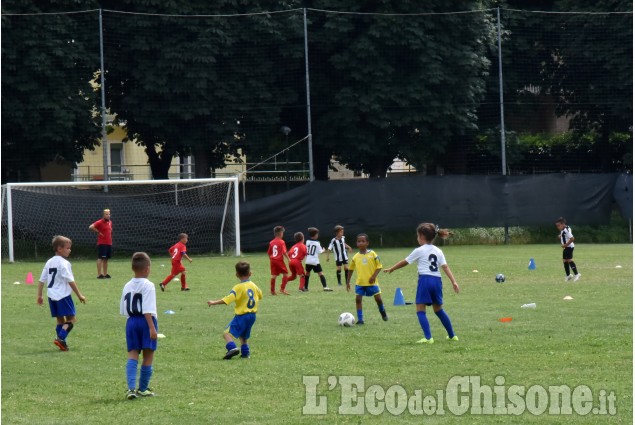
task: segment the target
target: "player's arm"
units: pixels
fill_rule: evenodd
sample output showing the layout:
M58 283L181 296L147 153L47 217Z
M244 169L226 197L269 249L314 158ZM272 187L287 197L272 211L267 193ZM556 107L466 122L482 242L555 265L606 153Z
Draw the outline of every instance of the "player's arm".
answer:
M156 340L157 338L157 331L155 327L154 322L152 319L152 314L150 313L144 313L144 317L146 318L150 332L150 336L151 340Z
M37 299L36 301L39 306L43 305L43 290L44 282L40 282L42 281L38 282Z
M350 292L350 283L353 272L354 271L350 269L347 271L346 280L346 284L347 292Z
M76 284L76 282L72 281L73 282L69 282L69 285L73 291L77 296L81 303L85 303L86 302L86 298L79 290Z
M345 244L345 249L349 252L353 251L352 250L352 249L349 245L345 243L344 246Z
M563 248L569 247L571 243L573 243L575 239L572 234L571 237L567 239L565 244L562 245Z
M452 283L453 289L455 293L459 293L459 287L451 270L447 264L445 264L441 266L443 270Z
M89 230L90 230L100 235L101 235L101 234L100 230L96 228L95 223L94 223L89 226Z
M400 261L391 267L387 269L383 269L384 273L391 273L396 270L404 267L408 265L409 264L406 260L402 260Z
M373 274L373 275L369 277L369 282L370 284L374 284L376 281L377 276L378 276L382 269L381 268L377 268Z
M184 256L182 257L184 257L191 263L193 261L184 251L182 255Z
M221 304L226 305L225 301L223 299L220 299L216 300L210 300L207 302L208 306L216 305L220 305Z

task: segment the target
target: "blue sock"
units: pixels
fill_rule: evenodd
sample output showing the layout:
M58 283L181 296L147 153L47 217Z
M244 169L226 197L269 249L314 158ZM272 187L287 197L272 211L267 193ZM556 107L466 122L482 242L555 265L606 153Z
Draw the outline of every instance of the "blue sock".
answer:
M126 372L128 388L134 390L136 387L136 380L138 360L128 359L126 365Z
M233 350L233 349L237 348L237 347L234 341L233 341L226 343L226 347L227 351Z
M248 357L250 356L250 352L249 345L247 344L242 344L241 347L241 356L244 357Z
M443 309L442 309L435 313L442 323L445 328L447 332L449 337L452 338L455 336L449 316L447 315Z
M56 334L58 337L59 339L60 335L60 332L62 328L63 325L58 325L60 324L56 325Z
M65 340L68 334L68 331L63 329L61 326L60 329L58 333L58 337L63 340Z
M426 312L422 311L417 311L417 315L419 322L424 334L425 339L429 339L433 336L431 336L431 332L429 322L426 315Z
M385 312L385 308L383 303L378 306L380 313L384 313Z
M142 364L141 368L139 380L139 391L144 391L148 389L148 387L153 371L152 365L145 366L143 365Z
M359 309L357 310L358 322L363 321L363 310L361 309Z

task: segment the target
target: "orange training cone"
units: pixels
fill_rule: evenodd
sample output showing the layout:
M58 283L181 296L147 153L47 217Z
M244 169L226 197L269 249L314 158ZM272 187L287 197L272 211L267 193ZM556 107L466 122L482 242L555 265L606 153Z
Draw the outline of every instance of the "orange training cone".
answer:
M28 272L26 278L25 283L28 285L30 285L34 283L32 272Z

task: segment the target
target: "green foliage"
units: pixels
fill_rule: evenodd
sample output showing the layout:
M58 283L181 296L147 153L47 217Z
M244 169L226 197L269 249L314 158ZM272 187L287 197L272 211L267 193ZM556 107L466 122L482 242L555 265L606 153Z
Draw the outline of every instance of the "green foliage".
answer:
M632 310L632 245L588 245L576 252L576 261L583 276L581 282L565 283L558 246L550 245L444 247L444 252L462 290L456 296L444 277L444 306L460 339L457 344L446 342L443 328L433 313L428 315L436 344L426 347L413 343L422 336L413 306L394 307L392 302L396 287L402 288L407 302L414 299L417 275L415 265L378 278L390 320L383 323L371 298L364 298L366 326L345 329L336 325L339 314L345 311L355 312L355 297L335 284L335 263L322 261L327 281L336 291L324 294L315 276L311 277L310 292L274 297L264 295L250 341L252 359L221 360L225 351L221 333L234 314L230 306L207 307L206 300L224 297L236 281L234 274L235 257L196 257L187 267L190 292L180 292L175 281L163 292L157 291L159 332L167 336L159 342L151 385L158 396L131 401L125 400L126 375L125 319L118 314L122 287L131 276L129 259L111 261L109 272L114 278L108 281L95 280L95 261L70 259L77 282L88 302L77 306L78 322L68 338L70 351L62 353L53 345L54 323L47 308L35 305L36 286L12 285L31 271L37 276L44 262L4 264L2 268L2 423L37 425L62 424L72 425L125 423L178 424L384 424L388 423L497 424L522 423L577 424L632 423ZM613 391L618 399L616 416L531 414L514 417L507 415L454 415L446 408L444 416L389 415L344 415L337 413L342 401L340 386L328 390L327 376L360 375L365 378L365 389L376 384L385 389L398 383L410 394L419 388L426 397L444 389L453 376L479 375L482 384L493 385L496 376L504 376L506 389L513 385L532 386L589 385L597 408L600 390ZM301 379L308 375L321 377L318 395L327 397L328 407L326 416L301 415L307 396ZM243 257L252 264L253 280L265 291L270 277L266 253ZM381 249L375 246L386 267L404 258L412 249ZM168 257L154 257L150 279L157 283L170 270ZM503 285L493 281L496 273L504 273L508 279ZM527 271L528 258L535 258L537 270ZM521 304L536 302L535 310L520 309ZM501 317L514 317L511 323L498 322ZM561 300L566 294L573 297L572 301Z

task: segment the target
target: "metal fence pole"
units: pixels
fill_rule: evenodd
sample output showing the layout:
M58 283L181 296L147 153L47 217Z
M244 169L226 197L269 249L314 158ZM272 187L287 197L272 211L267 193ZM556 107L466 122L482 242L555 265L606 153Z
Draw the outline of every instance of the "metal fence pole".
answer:
M500 9L498 6L497 11L498 60L499 92L500 124L501 154L501 162L502 174L504 177L507 173L506 166L506 141L505 132L504 109L503 80L502 64L501 31ZM509 244L510 240L509 229L509 225L506 224L504 228L504 243Z
M307 16L306 8L304 8L303 11L304 35L305 68L306 94L307 121L308 143L309 165L309 180L314 182L314 176L312 144L311 110L310 93L309 67L308 46Z
M101 94L101 105L102 127L102 137L103 159L103 175L104 181L108 181L108 144L106 126L106 114L105 91L105 74L104 57L103 34L103 30L102 9L99 9L99 26L100 48L100 72ZM108 186L104 186L104 192L108 192Z

